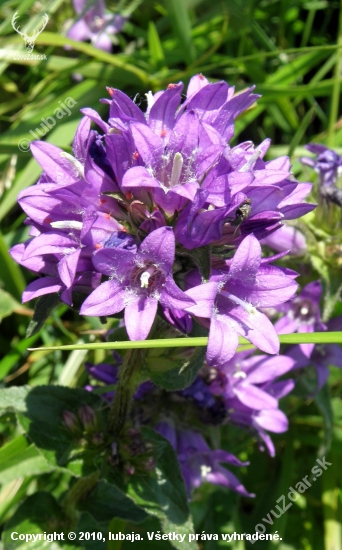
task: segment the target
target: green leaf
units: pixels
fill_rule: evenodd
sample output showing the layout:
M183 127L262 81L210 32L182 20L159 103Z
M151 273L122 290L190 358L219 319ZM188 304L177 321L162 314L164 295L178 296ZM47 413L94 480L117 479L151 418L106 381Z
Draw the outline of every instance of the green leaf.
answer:
M80 406L86 404L96 410L102 424L102 419L99 409L103 408L103 401L97 396L84 390L55 386L40 386L32 389L25 396L25 409L21 408L17 415L20 424L27 436L39 450L49 464L56 468L66 469L76 476L86 476L98 469L96 462L99 455L99 449L87 445L82 438L82 434L75 436L66 426L63 419L63 412L67 410L77 415Z
M3 537L4 545L7 550L40 550L44 549L63 550L74 550L79 547L85 550L105 550L107 527L105 523L96 521L89 513L81 513L76 525L72 525L62 508L52 495L46 492L40 491L28 497L22 504L11 519L5 526ZM15 538L19 539L19 535L31 535L31 539L25 540L12 540L12 532ZM91 533L89 540L85 540L84 534L81 540L80 533ZM75 540L68 540L68 534L70 530L75 536ZM98 533L102 533L100 540ZM96 534L93 539L92 533Z
M56 307L60 304L60 298L57 293L53 293L39 297L36 303L33 317L28 326L26 333L27 338L35 334L43 327L45 322L48 318L52 311Z
M6 244L3 237L0 232L0 248L1 270L1 279L3 282L7 291L11 293L16 300L21 300L21 295L26 285L25 280L22 274L21 269L15 261L11 257L8 252ZM0 209L1 213L0 216L0 220L2 215L3 209L3 199L1 200Z
M8 550L39 550L51 548L65 550L72 550L75 546L62 541L54 541L53 544L44 539L44 532L49 533L61 533L68 530L68 518L65 518L61 508L53 496L46 492L37 492L26 499L21 505L10 520L5 526L3 537L4 547ZM28 534L37 536L36 542L32 537L30 542L23 540L12 540L11 533L18 533L14 536L24 535ZM41 539L36 535L41 535Z
M321 412L324 420L324 439L318 451L318 455L321 457L328 453L330 449L332 440L333 430L333 422L334 424L333 413L331 403L331 398L329 386L326 383L321 390L315 395L314 400L316 404Z
M29 392L32 388L28 386L23 386L17 387L13 387L0 389L0 414L11 412L24 412L27 410L26 401L27 396Z
M203 348L197 348L189 361L183 362L183 364L177 367L165 371L154 369L152 368L154 363L158 366L162 365L164 358L156 358L155 361L147 359L147 363L148 371L152 381L157 385L169 391L173 391L180 390L190 385L194 380L205 359L206 350Z
M290 158L297 147L300 143L308 127L311 123L314 117L316 109L315 103L312 108L306 113L301 122L292 139L289 148L288 155Z
M205 246L189 251L189 255L194 259L196 263L198 268L199 268L203 283L208 282L210 276L211 268L211 263L210 259L211 253L211 246Z
M184 542L170 541L178 550L198 550L196 543L187 541L189 533L193 533L193 525L188 506L186 490L175 452L169 442L150 428L145 427L142 431L145 440L153 444L156 467L154 475L133 475L128 485L128 494L134 502L148 513L160 519L164 533L172 531L186 535Z
M80 502L78 508L82 511L89 513L96 520L100 522L108 522L115 518L120 518L135 523L139 523L147 518L146 512L140 507L136 505L134 501L116 486L104 480L101 480L86 500Z
M18 361L22 360L23 356L26 354L26 350L38 340L39 336L37 334L27 339L15 339L11 345L12 349L1 359L0 364L0 379L6 376L9 371L15 366Z
M37 37L36 44L45 44L49 46L55 46L59 47L70 46L73 50L81 52L88 55L88 56L119 68L126 72L134 76L136 81L146 85L148 83L149 79L148 73L126 61L125 57L118 55L113 55L84 42L76 41L68 38L60 34L49 32L43 32ZM21 38L16 36L12 36L7 44L13 44L20 43ZM11 56L12 52L14 58L17 53L16 51L7 50L7 60L12 61Z
M1 289L0 290L0 321L5 317L6 317L12 314L17 307L20 307L20 304L7 292Z
M165 59L162 47L156 27L153 21L149 21L148 32L148 41L151 63L157 70L164 66L165 62Z
M87 550L107 550L106 540L108 528L105 522L99 522L95 521L91 515L87 513L83 513L80 518L75 530L77 537L74 543L82 549ZM91 536L89 540L81 540L80 533L91 533ZM102 532L103 537L99 541L98 534L98 533ZM93 538L93 532L97 536Z
M196 60L196 53L192 39L191 32L191 24L187 10L186 2L177 0L167 0L165 3L172 26L174 31L177 36L187 64L190 64Z
M52 471L53 467L47 463L43 456L41 456L35 447L29 443L25 437L21 435L0 449L0 484L5 484L20 477L28 477L32 475L40 475L44 473Z

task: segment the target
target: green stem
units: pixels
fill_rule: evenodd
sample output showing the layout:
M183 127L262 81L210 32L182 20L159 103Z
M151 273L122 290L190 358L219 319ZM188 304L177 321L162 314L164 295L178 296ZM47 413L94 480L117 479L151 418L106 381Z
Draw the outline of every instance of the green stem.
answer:
M96 485L98 481L99 477L99 471L95 471L95 472L86 477L82 477L78 479L68 492L65 497L62 504L65 514L69 521L70 526L74 525L77 520L77 512L76 510L78 502L87 496L90 492Z
M109 414L109 430L116 438L120 435L127 421L130 410L132 398L140 377L140 372L142 364L143 351L140 349L130 349L126 355L122 366L119 371L118 383L116 387L115 397Z
M339 21L338 34L337 41L336 60L334 76L334 81L331 100L331 104L329 120L328 135L328 147L334 147L335 137L335 127L338 117L339 104L340 88L340 76L341 70L340 66L341 60L342 32L342 0L340 0Z

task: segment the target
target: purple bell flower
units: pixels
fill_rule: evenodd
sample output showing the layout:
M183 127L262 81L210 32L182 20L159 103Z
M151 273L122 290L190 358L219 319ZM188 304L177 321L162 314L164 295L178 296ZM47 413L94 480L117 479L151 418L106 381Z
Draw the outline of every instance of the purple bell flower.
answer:
M117 248L104 248L95 254L93 261L97 270L112 278L103 283L86 299L81 308L80 313L87 315L105 316L117 313L125 309L125 324L130 340L146 339L154 320L159 302L165 307L180 310L186 309L195 302L175 284L171 272L175 254L175 240L171 227L163 227L154 231L145 238L137 253Z
M273 233L260 241L260 245L266 245L275 250L281 252L287 252L293 256L300 256L304 254L307 250L307 246L305 237L302 232L295 227L288 225L284 225Z
M111 15L105 13L106 9L104 0L97 0L89 10L84 11L88 3L87 0L72 0L76 14L81 15L80 19L69 29L67 36L73 40L80 41L90 40L95 47L110 52L112 47L112 43L110 36L120 32L127 19L119 14Z
M302 345L294 346L290 347L287 353L294 361L293 369L301 369L312 365L316 369L317 377L317 386L315 393L321 389L327 381L329 376L329 367L334 366L342 369L342 349L340 345L334 344L316 344L310 356L302 352ZM340 331L342 327L342 316L338 316L327 322L326 328L330 331Z
M288 429L288 421L285 415L278 407L278 399L289 393L294 388L294 381L290 379L283 381L276 381L277 378L290 371L295 365L294 359L286 356L269 357L265 355L250 355L254 352L250 350L236 353L234 357L218 369L212 369L211 382L209 388L213 395L220 395L225 401L226 408L229 413L229 420L242 427L251 429L259 439L263 440L271 456L275 454L274 446L270 437L266 432L282 433Z
M312 157L303 157L300 159L302 163L313 168L320 176L320 182L322 186L326 186L335 185L338 177L342 174L342 157L340 156L334 151L323 145L317 144L309 144L305 147L312 153L316 154L316 158Z
M227 275L213 276L209 282L187 290L186 294L196 301L196 305L190 306L185 310L200 318L210 319L209 339L207 353L207 361L210 366L222 365L232 358L238 345L238 336L244 336L260 349L268 353L274 354L279 352L279 339L268 317L258 309L281 303L291 298L297 289L297 285L291 277L278 268L265 264L261 264L261 247L255 236L251 235L243 240L230 263Z
M275 307L277 310L286 314L275 323L274 327L278 334L291 334L295 332L306 333L323 331L327 330L326 324L322 324L320 310L320 302L322 294L322 286L320 281L313 281L304 287L300 294L291 301ZM300 350L307 357L309 358L315 346L314 344L299 344Z
M192 430L177 429L171 421L161 421L154 428L171 443L177 454L181 469L182 474L188 491L189 497L192 489L199 487L204 482L208 482L216 485L225 487L247 497L254 497L255 495L248 492L235 475L221 465L221 463L227 463L236 466L244 466L250 464L247 462L241 462L232 454L223 450L211 450L201 434Z

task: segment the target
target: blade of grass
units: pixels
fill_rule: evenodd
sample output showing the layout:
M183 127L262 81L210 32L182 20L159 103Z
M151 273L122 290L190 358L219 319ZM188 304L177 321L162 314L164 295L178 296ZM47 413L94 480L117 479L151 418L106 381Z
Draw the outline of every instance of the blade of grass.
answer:
M1 278L7 289L15 298L21 302L21 296L26 286L26 282L19 266L14 261L9 254L7 248L6 244L0 232L0 247L1 269Z
M324 517L324 530L325 550L342 550L342 528L341 505L339 505L339 496L340 490L338 486L340 455L333 453L329 456L328 460L332 465L325 471L322 479L323 487L323 493L322 497Z
M174 31L179 41L184 53L184 57L187 63L190 64L196 60L196 54L191 34L191 25L185 1L173 0L168 0L165 2L169 17Z
M328 133L328 137L327 142L329 147L333 147L335 140L335 128L338 118L338 114L340 98L340 93L341 77L340 73L341 69L340 67L341 57L342 35L342 0L340 0L339 22L337 44L338 47L336 57L336 62L334 76L332 93L331 98L331 103L329 119Z
M64 36L51 32L43 32L37 37L36 42L37 45L41 44L51 46L61 47L66 46L70 46L73 50L84 53L90 57L117 67L136 76L141 82L147 85L149 81L149 77L148 73L137 67L129 63L121 55L113 55L103 51L89 44L72 40ZM21 40L20 36L6 37L6 44L19 44ZM12 57L18 55L18 52L14 50L13 51L7 50L7 56L5 60L12 62ZM35 61L30 63L35 65L39 64ZM5 44L3 39L0 44Z
M308 127L312 121L316 108L314 104L311 109L306 113L303 119L293 137L290 144L288 152L288 156L291 157L293 153L300 143Z
M205 346L208 344L208 337L190 337L188 338L177 338L154 340L115 342L80 344L34 348L29 348L30 351L37 350L85 350L108 349L121 349L158 348ZM333 343L342 343L342 332L317 332L315 333L287 334L279 335L280 343L288 344L311 343L318 343L322 344ZM244 344L249 343L245 338L239 336L239 343Z

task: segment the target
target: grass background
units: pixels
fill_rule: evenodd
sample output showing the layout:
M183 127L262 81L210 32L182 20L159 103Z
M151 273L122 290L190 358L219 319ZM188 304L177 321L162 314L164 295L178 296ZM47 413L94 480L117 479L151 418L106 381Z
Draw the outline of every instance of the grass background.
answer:
M146 104L145 93L162 89L172 82L188 82L192 75L200 73L213 80L225 80L239 91L253 84L261 97L254 108L237 120L233 144L246 140L258 143L266 137L273 139L268 158L284 154L291 155L295 175L302 181L312 181L313 174L301 167L298 159L304 152L304 144L313 141L324 143L342 153L342 120L339 116L340 91L342 76L342 2L331 0L170 0L160 1L144 0L108 2L107 9L130 16L122 32L113 38L113 54L104 53L87 43L75 42L64 37L68 20L77 20L70 1L0 1L0 228L0 316L2 320L0 338L0 377L2 387L25 384L36 385L56 383L72 387L83 386L86 381L83 365L86 355L84 351L43 353L26 351L28 347L94 341L95 336L83 335L84 331L104 329L97 319L79 317L64 305L58 307L42 330L31 338L24 337L35 304L21 305L21 293L33 276L14 263L7 252L12 245L27 238L27 228L23 225L24 215L16 203L17 195L23 188L36 182L40 169L29 152L21 151L18 145L34 139L31 133L69 97L77 102L69 115L59 120L44 139L69 151L82 107L92 107L106 116L107 107L98 101L106 95L106 85L122 89L144 109ZM278 532L283 539L278 543L255 543L254 548L289 550L342 550L342 407L340 398L342 385L340 371L333 368L329 385L317 398L306 398L300 383L294 395L283 401L283 408L290 418L290 430L284 435L274 436L278 453L274 459L260 452L253 438L231 426L213 432L212 439L252 463L237 473L248 490L258 495L254 500L240 499L234 494L206 485L195 493L192 508L197 531L211 533L254 532L254 526L275 507L277 499L310 472L319 451L333 464L290 509L270 526L267 532ZM341 238L340 213L321 204L316 212L297 224L307 235L309 252L305 257L287 264L299 271L301 284L320 278L325 288L325 316L342 314L338 293L341 282ZM43 488L58 497L66 487L66 476L35 471L33 462L17 448L17 463L0 450L0 524L8 521L25 496ZM22 39L12 28L11 19L17 9L22 25L33 31L45 11L49 17L48 25L37 39L34 53L46 54L45 61L20 60L14 59L26 53ZM18 430L12 417L5 417L0 429L2 447L18 440ZM201 548L208 550L225 547L243 550L250 543L202 541ZM87 353L87 360L102 361L106 353L99 350ZM157 530L159 525L151 523L141 529ZM120 545L114 541L107 549L118 550ZM311 199L318 199L316 190Z

